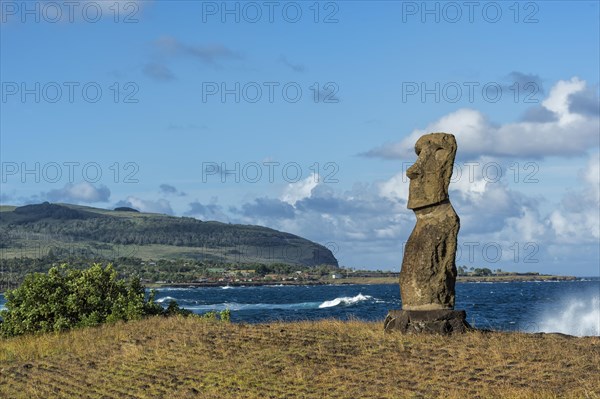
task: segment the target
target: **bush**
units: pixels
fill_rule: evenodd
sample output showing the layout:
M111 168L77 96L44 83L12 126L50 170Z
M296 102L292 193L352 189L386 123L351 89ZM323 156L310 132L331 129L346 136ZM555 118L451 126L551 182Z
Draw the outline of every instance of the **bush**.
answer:
M166 309L164 309L163 314L165 317L180 315L186 317L192 315L193 313L192 311L182 308L179 305L176 301L172 300L171 300L168 305Z
M70 269L65 265L51 268L47 274L35 273L26 276L21 286L5 293L6 309L0 312L3 321L0 325L0 333L4 336L12 336L29 333L60 331L77 327L94 326L102 323L140 319L145 316L163 314L162 306L154 302L154 293L147 299L139 278L132 278L128 280L119 280L116 272L110 264L104 268L98 263L85 270Z
M215 311L210 311L201 315L195 315L193 316L214 321L229 322L230 322L230 314L231 314L229 309L226 309L219 312Z
M478 276L489 276L493 275L492 271L488 268L475 268L473 272L473 275Z

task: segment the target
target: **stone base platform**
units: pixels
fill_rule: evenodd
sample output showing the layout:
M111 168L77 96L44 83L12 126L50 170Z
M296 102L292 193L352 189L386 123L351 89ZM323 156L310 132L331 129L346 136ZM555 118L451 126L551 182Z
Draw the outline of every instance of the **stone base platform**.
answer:
M384 322L384 328L385 332L398 331L405 334L418 334L422 333L437 334L445 334L462 333L473 329L466 320L466 312L463 310L440 309L438 310L390 310Z

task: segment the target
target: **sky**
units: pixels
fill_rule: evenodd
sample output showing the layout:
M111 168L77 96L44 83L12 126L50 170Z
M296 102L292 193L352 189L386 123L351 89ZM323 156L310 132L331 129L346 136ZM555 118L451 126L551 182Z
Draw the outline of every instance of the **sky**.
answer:
M138 210L233 223L258 224L299 235L329 247L343 266L363 269L400 270L403 248L415 223L414 213L406 208L408 189L407 168L415 161L414 144L423 133L446 132L456 135L458 150L449 196L461 220L456 265L527 272L600 277L600 127L599 123L600 13L597 1L446 2L380 1L93 1L0 1L0 203L18 205L47 201L73 203L103 208L130 206Z

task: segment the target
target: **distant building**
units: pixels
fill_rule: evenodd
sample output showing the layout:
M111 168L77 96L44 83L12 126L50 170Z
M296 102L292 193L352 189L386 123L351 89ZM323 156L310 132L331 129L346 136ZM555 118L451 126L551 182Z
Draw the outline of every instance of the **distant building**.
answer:
M331 277L333 279L341 279L344 277L340 274L332 274Z

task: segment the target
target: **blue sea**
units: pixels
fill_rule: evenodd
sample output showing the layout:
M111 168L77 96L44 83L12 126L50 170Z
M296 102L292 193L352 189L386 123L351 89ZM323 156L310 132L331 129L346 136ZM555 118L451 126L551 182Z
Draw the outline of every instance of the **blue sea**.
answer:
M401 308L399 285L394 284L380 285L354 285L288 286L185 288L162 288L157 290L156 300L165 306L172 300L176 300L181 306L199 314L214 310L230 309L233 322L255 323L277 321L311 320L330 318L345 320L352 318L361 320L382 322L389 310ZM592 278L573 281L549 282L456 283L456 309L466 309L468 322L474 327L508 331L539 332L559 332L575 335L600 335L600 278ZM0 308L4 303L4 299L0 294Z

